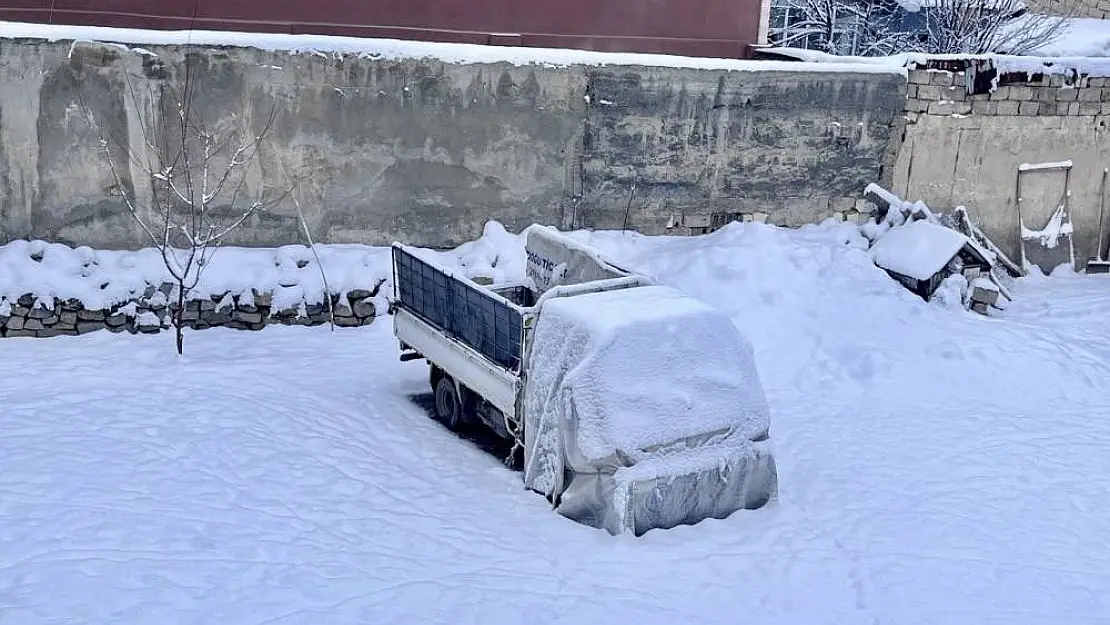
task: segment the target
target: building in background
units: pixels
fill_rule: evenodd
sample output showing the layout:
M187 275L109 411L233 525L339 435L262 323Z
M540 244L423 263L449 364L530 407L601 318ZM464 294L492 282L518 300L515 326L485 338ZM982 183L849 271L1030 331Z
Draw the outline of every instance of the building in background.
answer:
M767 38L770 0L501 0L318 0L291 2L271 0L5 0L0 7L0 20L25 22L155 29L192 29L335 35L513 46L570 48L602 51L656 53L747 59Z

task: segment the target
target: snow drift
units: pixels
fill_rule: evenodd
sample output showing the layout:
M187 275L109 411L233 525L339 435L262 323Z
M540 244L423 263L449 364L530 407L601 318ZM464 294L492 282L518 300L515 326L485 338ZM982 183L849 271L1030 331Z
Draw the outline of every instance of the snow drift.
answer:
M401 362L387 323L334 332L280 326L256 333L214 329L196 333L186 359L171 358L163 337L100 335L44 340L0 340L0 393L5 421L0 436L0 621L16 623L201 623L219 620L245 625L308 623L511 623L768 625L897 624L1104 625L1110 610L1110 519L1105 504L1110 478L1110 280L1103 276L1019 278L1013 305L995 318L943 311L906 291L875 266L855 226L828 223L795 230L740 223L704 237L650 237L618 232L574 233L626 267L649 274L726 312L751 342L773 421L776 461L783 481L775 504L720 521L614 540L557 515L499 462L436 425L409 396L427 392L427 366ZM523 241L502 231L441 258L473 276L524 268ZM388 249L367 273L388 272Z

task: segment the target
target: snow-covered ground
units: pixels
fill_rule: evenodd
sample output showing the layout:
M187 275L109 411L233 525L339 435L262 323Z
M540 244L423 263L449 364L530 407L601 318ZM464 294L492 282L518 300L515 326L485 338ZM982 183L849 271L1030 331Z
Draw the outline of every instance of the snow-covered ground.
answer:
M843 224L788 230L738 223L706 238L651 238L619 233L578 234L620 261L725 309L752 342L771 408L781 499L762 509L637 538L615 538L558 516L495 459L437 426L410 397L428 392L425 365L398 362L388 317L367 328L345 330L275 327L256 332L215 329L191 333L185 358L175 358L168 336L88 335L71 339L0 339L0 623L48 623L629 623L1089 624L1110 622L1110 340L1110 279L1103 277L1030 278L1020 281L1008 311L989 318L924 303L875 269L853 227ZM498 272L524 271L519 240L491 231L491 237L453 253L471 274L486 273L495 256Z

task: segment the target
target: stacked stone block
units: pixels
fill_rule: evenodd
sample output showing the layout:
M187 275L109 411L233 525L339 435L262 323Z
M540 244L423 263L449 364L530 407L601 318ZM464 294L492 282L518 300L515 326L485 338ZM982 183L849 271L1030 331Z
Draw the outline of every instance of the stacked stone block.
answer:
M142 296L105 309L87 310L80 301L72 299L44 301L29 294L18 297L14 301L0 300L0 337L28 337L47 338L59 336L74 336L100 330L119 332L154 334L172 328L172 320L178 304L172 297L174 285L167 283L157 286L149 286ZM227 293L186 301L182 321L184 326L195 329L222 327L245 330L259 330L268 325L292 325L315 326L330 323L331 316L327 303L305 304L285 309L273 309L272 294L254 291L248 297ZM331 293L330 298L336 325L342 327L356 327L372 324L377 313L373 300L381 287L381 282L372 290L354 289L343 295Z
M915 69L910 72L906 113L910 122L916 122L921 115L972 117L979 116L1068 117L1092 117L1110 116L1110 79L1102 77L1068 76L1061 74L1035 75L1031 78L1024 74L1008 76L1004 82L987 93L969 93L966 73L926 69Z

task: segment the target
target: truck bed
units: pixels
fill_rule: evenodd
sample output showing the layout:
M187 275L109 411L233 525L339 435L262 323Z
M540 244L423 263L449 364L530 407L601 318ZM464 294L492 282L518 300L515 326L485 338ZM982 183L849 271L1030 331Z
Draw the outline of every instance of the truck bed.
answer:
M521 306L490 289L482 287L463 277L452 274L419 258L414 250L395 244L392 249L397 297L402 309L411 313L432 328L472 349L509 372L520 373L523 355L525 306ZM530 294L514 292L508 294L520 301L528 301Z

